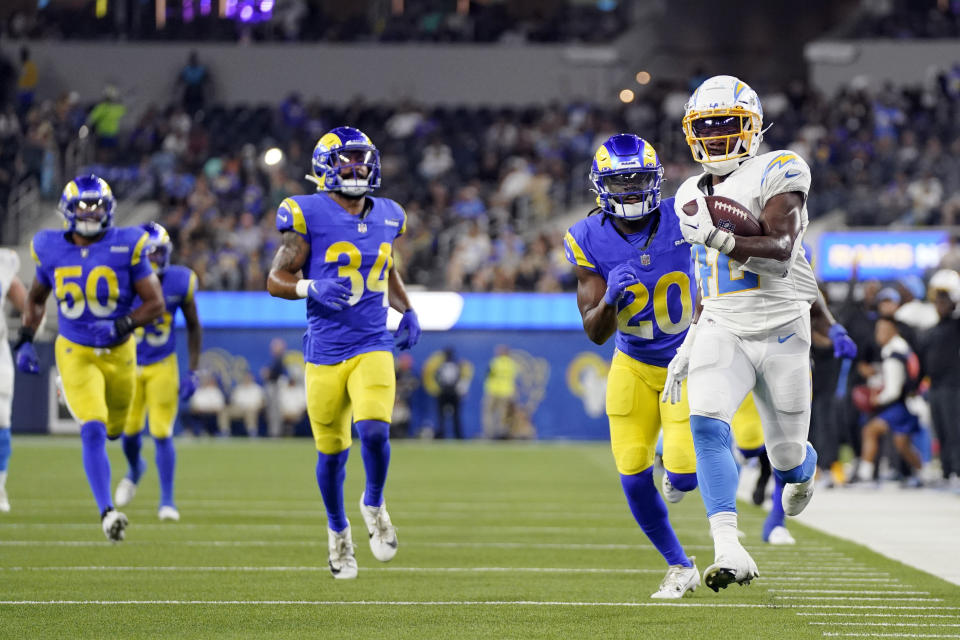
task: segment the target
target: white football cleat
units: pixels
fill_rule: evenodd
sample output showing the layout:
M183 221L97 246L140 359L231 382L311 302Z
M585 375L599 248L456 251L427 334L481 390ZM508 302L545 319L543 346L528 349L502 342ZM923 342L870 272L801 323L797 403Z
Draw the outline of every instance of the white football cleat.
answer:
M355 558L350 525L339 533L328 528L328 548L329 556L328 563L333 577L337 579L353 579L357 577L358 571L358 566Z
M695 564L695 557L689 557L694 566L688 567L681 565L671 565L657 592L650 595L652 599L680 599L688 592L693 592L701 583L699 572Z
M685 492L679 490L674 487L670 481L668 474L664 472L662 479L662 491L664 499L668 502L673 503L677 503L681 501L685 495Z
M815 477L811 477L808 481L801 483L788 483L784 485L781 502L786 515L791 516L795 516L801 513L806 507L812 498L815 488Z
M772 529L766 540L766 542L772 545L795 545L796 541L786 527L782 526L777 526Z
M119 542L123 540L125 536L125 530L129 523L127 517L122 513L114 509L110 509L102 516L102 529L107 538L113 542Z
M382 562L387 562L393 559L397 552L398 544L397 534L385 506L385 502L378 507L372 507L364 504L364 499L361 495L360 510L369 535L369 542L372 553L376 559Z
M122 507L128 505L136 495L137 485L126 476L121 479L116 488L114 498L115 506Z
M749 584L752 579L760 575L756 564L744 547L736 540L730 540L724 543L717 544L715 562L704 571L703 578L704 584L716 592L734 583L745 585Z
M10 504L6 493L5 488L0 487L0 513L6 513L10 512Z
M180 515L178 511L175 507L168 505L164 505L159 508L158 515L159 520L177 522L180 520Z

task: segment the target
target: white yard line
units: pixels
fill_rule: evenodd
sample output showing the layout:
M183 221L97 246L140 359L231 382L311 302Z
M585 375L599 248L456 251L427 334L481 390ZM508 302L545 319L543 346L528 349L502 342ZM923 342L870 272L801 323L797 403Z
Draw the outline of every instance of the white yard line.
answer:
M24 572L141 572L295 572L329 572L329 567L321 565L310 566L92 566L0 567L0 571ZM550 574L559 573L582 574L664 574L664 569L639 569L623 568L617 569L558 567L368 567L364 567L363 571L399 572L404 573L541 573Z
M772 588L767 590L772 593L785 593L787 594L800 593L846 594L851 592L849 589L788 589ZM864 594L880 594L903 595L930 595L929 591L911 591L895 589L887 589L883 590L859 590L855 593Z
M895 598L867 596L773 596L778 599L793 600L839 601L848 601L852 600L859 601L885 601L908 602L943 602L944 598L931 598L913 597Z
M868 626L891 627L960 627L960 623L913 623L891 622L867 622L861 621L857 622L817 621L812 621L807 624L814 625L845 626Z
M872 638L960 638L960 635L924 634L918 634L896 633L892 634L882 633L852 633L830 632L824 632L823 637L849 637Z
M960 620L960 614L953 614L955 615L926 613L920 614L904 614L882 613L855 613L833 612L798 612L794 615L800 616L831 617L838 617L842 616L849 617L862 617L905 618L917 617L924 618L946 618L956 620Z
M643 607L740 608L761 609L772 608L769 604L752 603L690 602L603 602L547 601L409 601L373 600L351 601L321 600L0 600L0 605L20 606L25 605L115 605L121 604L138 605L284 605L363 606L416 606L420 607L479 606L586 607ZM960 610L960 608L915 606L851 605L801 605L778 605L777 608L835 608L855 610L873 609L918 610Z

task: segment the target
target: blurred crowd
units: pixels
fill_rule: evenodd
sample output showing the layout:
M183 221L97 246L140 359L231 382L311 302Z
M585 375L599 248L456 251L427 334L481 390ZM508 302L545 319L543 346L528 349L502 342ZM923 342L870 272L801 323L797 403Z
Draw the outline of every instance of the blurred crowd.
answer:
M691 87L664 82L649 85L632 103L607 106L578 102L525 108L433 107L407 102L372 104L359 99L341 108L293 92L277 105L222 105L210 93L212 70L191 54L176 80L178 94L168 105L149 105L132 112L118 88L106 87L99 102L83 104L70 92L53 101L36 101L33 94L39 72L25 48L18 63L0 62L8 69L0 120L0 204L17 181L35 179L46 198L56 198L63 183L78 171L94 171L110 182L125 208L142 199L161 203L160 221L170 230L178 250L176 260L196 270L205 289L261 290L277 243L273 212L285 196L307 193L312 145L326 130L346 123L364 130L381 149L383 186L378 194L399 201L408 212L407 236L398 246L398 265L409 284L465 291L562 291L575 286L561 251L560 235L573 216L586 213L593 205L586 178L594 151L611 134L632 130L653 141L665 165L665 195L696 169L678 125ZM765 148L792 148L809 161L815 180L808 203L811 219L834 213L839 225L954 225L960 213L960 64L953 64L914 87L872 89L858 82L829 97L797 81L785 87L758 87L765 110Z
M867 0L861 3L861 9L855 20L838 34L844 37L861 38L940 38L944 39L960 37L960 3L941 0Z
M381 42L503 43L548 42L606 42L624 30L630 22L626 4L611 0L594 4L566 2L513 3L509 2L453 2L449 0L420 0L397 3L386 0L359 0L349 3L334 3L305 0L237 0L232 16L219 16L215 2L168 3L165 25L158 29L153 3L130 3L127 19L97 19L88 5L71 6L67 3L51 3L38 11L16 12L7 20L2 31L13 38L77 39L100 39L109 38L165 40Z

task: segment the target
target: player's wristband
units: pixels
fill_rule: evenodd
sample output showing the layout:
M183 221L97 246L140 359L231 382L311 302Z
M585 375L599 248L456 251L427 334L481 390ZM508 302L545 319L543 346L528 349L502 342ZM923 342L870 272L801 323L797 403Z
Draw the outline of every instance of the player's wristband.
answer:
M715 249L724 254L729 254L733 249L735 245L735 237L731 234L725 231L714 228L708 235L704 244L709 247Z
M306 298L308 295L308 290L313 281L309 279L302 279L297 282L295 291L296 295L300 298Z
M33 342L35 335L34 330L24 326L22 326L19 331L18 338L13 347L13 351L16 352L23 344Z
M120 339L126 338L135 328L135 324L131 316L127 315L116 319L114 325L117 338Z

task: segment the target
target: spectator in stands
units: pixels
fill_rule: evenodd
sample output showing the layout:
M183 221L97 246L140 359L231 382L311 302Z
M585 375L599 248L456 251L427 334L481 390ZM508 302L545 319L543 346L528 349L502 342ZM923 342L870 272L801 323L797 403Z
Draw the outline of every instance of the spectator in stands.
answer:
M30 49L23 46L20 50L20 67L17 85L18 95L18 114L21 118L25 117L27 113L33 105L34 101L35 93L38 82L38 69L35 63L31 58Z
M230 395L230 418L242 421L247 437L257 437L259 433L260 418L265 405L265 395L263 389L256 381L250 372L246 372L240 382L234 388Z
M278 382L278 402L280 415L282 423L281 436L291 436L297 433L300 428L307 429L306 392L302 375L283 376Z
M279 398L280 380L289 377L289 371L285 359L287 344L283 338L275 338L270 341L269 347L270 353L270 363L263 371L261 376L266 386L266 418L268 433L272 438L281 435L281 412Z
M924 373L931 380L928 395L934 429L940 444L940 460L943 479L948 480L953 488L960 488L960 360L960 320L957 316L957 303L960 299L960 275L951 270L940 270L930 279L930 290L933 296L939 322L921 337L920 355Z
M413 356L408 352L401 352L396 359L396 389L395 400L390 427L390 438L403 438L413 436L411 432L413 412L413 396L420 387L420 379L414 368Z
M210 74L206 66L200 64L196 50L189 53L187 64L181 70L177 79L177 86L181 93L181 104L186 113L192 116L204 108L209 99L210 89L212 83Z
M483 432L485 437L495 439L509 438L514 429L513 425L515 416L516 404L518 367L516 362L510 355L510 348L506 345L497 345L495 352L495 357L490 361L484 385L483 418Z
M225 397L214 376L208 373L202 373L200 379L200 385L191 398L188 411L185 416L185 421L195 436L199 436L204 430L212 436L218 436L225 432L227 418Z
M13 94L13 86L15 78L17 78L17 71L13 63L1 49L0 52L0 112L4 111L9 103Z
M449 346L444 349L443 360L437 368L434 375L439 392L437 398L437 426L435 434L435 439L444 439L446 435L446 425L449 418L452 423L452 437L458 439L464 439L461 420L461 407L462 401L468 390L471 377L468 363L457 358L454 348Z
M120 100L119 90L114 85L108 85L104 88L102 100L93 109L87 117L87 123L91 128L96 138L98 162L105 163L111 162L115 157L118 144L118 137L121 121L127 110Z

